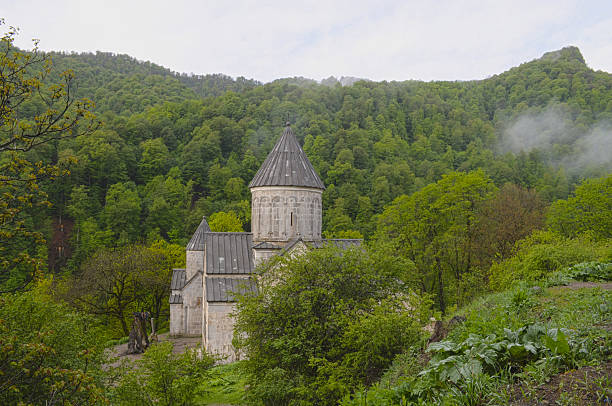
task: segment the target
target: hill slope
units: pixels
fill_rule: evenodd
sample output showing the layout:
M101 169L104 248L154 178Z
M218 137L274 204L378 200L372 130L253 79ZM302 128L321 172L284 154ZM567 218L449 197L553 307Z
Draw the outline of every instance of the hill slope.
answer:
M70 140L38 150L31 158L55 161L73 156L78 162L60 188L48 189L54 206L49 213L37 213L35 223L42 227L49 215L67 214L82 189L89 200L86 217L75 222L87 221L116 240L135 241L159 236L184 244L201 217L219 211L232 211L249 230L249 193L246 186L281 132L285 122L290 121L311 162L327 186L324 196L324 229L329 236L367 236L373 232L372 216L398 196L410 194L451 171L483 170L498 186L508 182L537 189L547 201L564 198L582 177L598 176L611 170L608 122L612 121L612 74L589 70L577 48L564 48L485 80L465 82L357 82L350 86L326 86L303 79L284 79L263 85L240 78L236 80L220 75L189 77L176 74L162 67L125 56L105 53L91 54L53 54L56 70L73 68L80 96L92 97L105 124L103 129L87 139ZM117 221L106 201L111 189L138 192L129 225Z

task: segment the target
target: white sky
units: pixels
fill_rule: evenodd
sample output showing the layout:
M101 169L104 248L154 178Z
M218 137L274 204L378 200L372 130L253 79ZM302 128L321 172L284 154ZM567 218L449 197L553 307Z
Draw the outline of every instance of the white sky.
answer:
M565 0L461 1L437 0L267 1L105 0L0 0L0 17L5 18L6 25L20 27L17 45L29 49L32 37L40 39L40 49L84 52L97 50L128 54L141 60L148 60L179 72L202 74L219 73L256 79L266 82L282 77L303 76L319 80L331 76L353 76L378 80L455 80L482 79L567 45L578 45L590 67L612 72L612 1Z

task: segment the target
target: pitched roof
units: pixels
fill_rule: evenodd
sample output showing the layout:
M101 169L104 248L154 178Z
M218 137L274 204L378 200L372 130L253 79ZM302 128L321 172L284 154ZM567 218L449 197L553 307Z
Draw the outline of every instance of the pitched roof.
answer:
M362 239L325 239L318 241L314 241L310 243L315 248L322 248L328 244L332 244L341 249L348 249L352 247L358 247L362 245L363 241Z
M253 245L253 249L268 249L266 250L275 249L281 249L284 247L265 241L259 243L254 246Z
M234 302L234 293L244 293L255 290L255 285L252 279L248 278L222 277L206 277L206 302Z
M317 249L326 247L332 245L344 250L354 247L360 247L364 241L361 239L326 239L311 241L304 241L301 237L297 237L290 241L283 249L280 254L281 256L292 250L297 244L301 242L309 248Z
M171 290L182 290L186 283L186 270L184 269L173 269L172 277L171 282Z
M203 251L204 247L204 234L211 231L209 226L205 217L204 216L201 222L186 247L186 251Z
M206 256L206 274L248 274L252 272L254 267L252 248L253 245L251 233L210 232L205 234Z
M281 137L267 157L263 164L249 184L249 188L264 186L289 186L308 187L320 189L325 189L324 185L311 164L306 155L300 146L288 122Z

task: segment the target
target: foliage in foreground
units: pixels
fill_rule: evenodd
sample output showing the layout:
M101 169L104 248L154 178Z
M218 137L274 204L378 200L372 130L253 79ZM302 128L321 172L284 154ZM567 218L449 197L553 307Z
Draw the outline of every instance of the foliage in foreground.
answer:
M239 299L236 327L236 344L248 358L243 364L248 376L250 400L276 405L295 404L312 404L331 405L361 385L369 385L378 380L395 356L409 346L421 341L421 323L428 318L430 302L415 295L406 283L411 269L410 264L388 254L360 249L340 250L330 247L309 252L292 259L279 257L265 268L258 281L259 287L257 294L243 296Z
M407 357L398 356L380 384L342 400L343 406L372 405L448 404L459 405L508 404L520 385L525 395L532 396L533 387L546 382L551 376L570 369L599 364L611 358L612 334L604 328L612 321L610 314L611 292L593 288L576 290L561 288L550 288L543 290L523 283L504 292L480 298L460 312L468 319L451 330L445 341L431 344L427 350L432 356L430 361L420 364L414 360L419 348L406 350Z
M209 371L215 361L205 353L200 354L198 350L188 350L182 354L172 354L173 345L167 341L152 346L146 351L141 359L121 366L118 372L120 377L116 385L111 388L110 395L111 403L118 406L185 406L195 404L196 400L203 390L202 381L209 377Z
M612 239L594 240L587 234L575 238L569 239L550 232L537 232L517 244L516 253L513 257L492 265L489 272L489 283L492 290L499 291L509 288L514 283L521 280L533 282L545 280L557 272L574 264L587 261L600 261L609 262L612 258Z
M198 404L213 404L242 405L246 403L246 395L245 391L248 384L241 365L242 361L220 365L213 367L210 371L210 377L206 382L202 382L203 390L203 394L198 400Z
M574 281L593 282L612 281L612 263L590 262L584 262L567 268L561 271L553 273L545 282L547 286L567 285Z
M102 346L104 339L102 332L92 318L78 314L64 305L53 303L42 285L32 291L0 296L0 404L7 405L21 404L28 405L52 405L93 404L97 401L104 399L104 382L101 367L105 359Z

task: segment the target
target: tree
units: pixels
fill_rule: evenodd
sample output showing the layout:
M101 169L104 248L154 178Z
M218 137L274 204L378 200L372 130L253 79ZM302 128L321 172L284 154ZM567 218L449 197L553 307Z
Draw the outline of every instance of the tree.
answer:
M96 404L105 398L104 382L101 377L102 366L106 361L104 345L106 336L95 319L78 313L64 305L54 303L47 293L48 284L42 283L29 292L0 295L0 378L0 403L6 405L61 405Z
M59 83L51 85L44 84L51 74L51 59L39 51L35 41L33 51L23 52L13 46L17 30L11 27L0 40L0 259L0 290L11 291L22 289L33 280L40 269L41 261L35 255L36 250L44 241L42 234L34 230L27 223L28 209L50 205L45 194L39 187L40 180L50 180L67 173L67 169L40 161L30 162L26 153L38 147L63 139L93 132L99 124L91 112L92 104L86 100L75 100L72 91L73 72L67 70L61 74ZM0 27L5 21L0 19Z
M111 231L116 238L122 238L123 242L134 242L139 234L141 210L141 201L135 186L134 182L126 182L112 185L107 192L103 215L107 229Z
M435 294L439 309L444 312L449 300L456 302L462 300L464 287L475 288L472 283L464 284L464 279L470 283L474 264L474 234L479 204L491 197L494 187L481 171L467 173L453 172L443 176L441 180L426 187L410 196L401 196L388 206L379 218L377 235L380 242L390 241L396 246L397 254L409 259L416 265L422 291ZM454 297L448 297L452 292Z
M67 294L69 301L79 308L94 315L104 316L116 321L120 324L123 334L127 336L129 332L128 321L131 312L146 310L162 311L159 305L160 296L168 297L169 291L169 271L171 263L160 249L151 250L143 246L130 245L117 249L101 249L82 265L81 273L71 280L69 290ZM157 276L151 276L157 273L164 274L162 282ZM160 287L160 283L165 285ZM153 292L148 291L153 288Z
M240 232L244 231L242 223L238 217L232 210L228 212L219 212L215 213L210 217L209 222L212 231L217 232Z
M168 149L161 138L157 138L144 141L141 145L142 151L142 157L138 165L141 178L146 182L156 175L162 175L167 172L169 164L169 153Z
M551 230L564 236L572 238L584 233L590 233L598 239L612 238L612 174L598 179L587 180L577 187L573 196L565 200L559 200L552 204L546 216L546 223Z
M163 240L158 240L151 245L148 249L156 260L153 266L145 268L139 277L139 288L143 291L142 307L149 310L160 327L162 322L162 315L166 321L169 303L168 302L172 269L185 266L185 252L184 247L177 244L170 244Z
M493 260L502 260L507 258L511 255L516 242L528 236L535 230L543 227L545 203L539 196L535 190L529 190L513 184L505 184L495 195L492 199L484 201L479 205L474 235L474 256L480 266L487 268Z
M408 282L413 270L409 262L385 252L360 249L341 250L330 246L294 257L280 256L265 264L257 278L257 292L243 295L238 300L234 343L247 357L243 364L249 377L250 393L258 403L284 405L291 403L331 405L360 385L368 385L375 381L390 364L394 356L420 339L420 324L428 318L428 303L413 293ZM405 312L405 306L410 306L411 312Z

